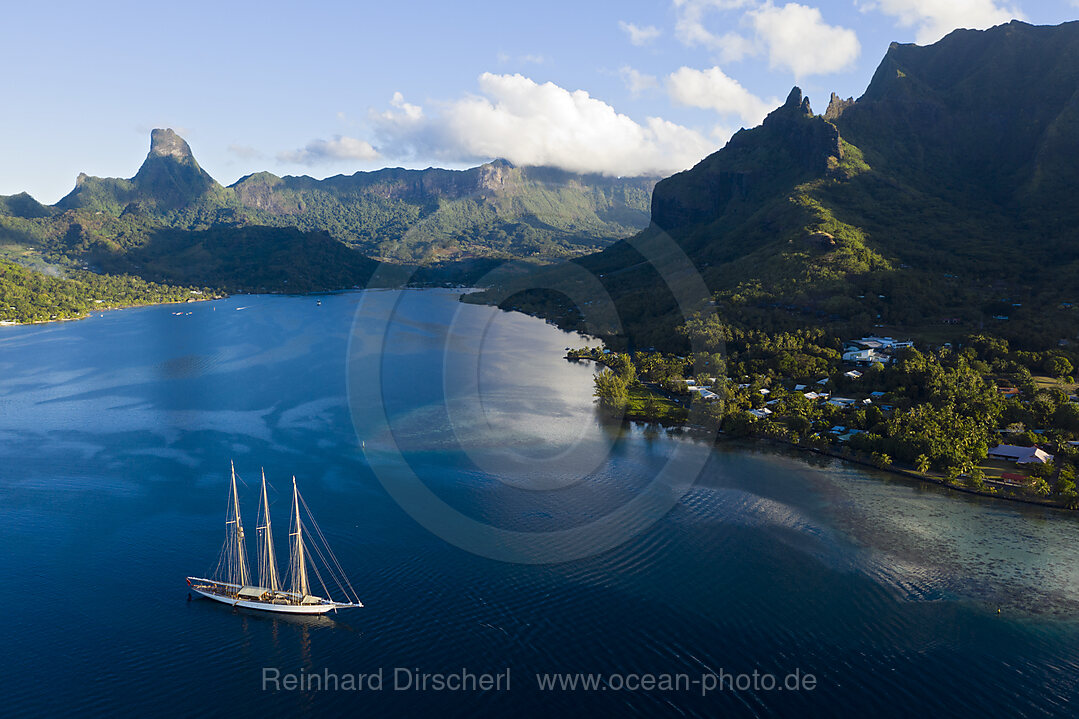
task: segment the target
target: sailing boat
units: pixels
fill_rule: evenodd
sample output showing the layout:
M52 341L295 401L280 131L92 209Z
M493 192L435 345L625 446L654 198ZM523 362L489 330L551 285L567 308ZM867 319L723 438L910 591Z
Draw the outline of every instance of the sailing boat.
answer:
M235 469L233 464L226 520L226 536L213 578L186 577L190 588L204 597L234 606L290 614L322 614L333 610L363 606L325 540L298 491L294 476L290 533L290 560L286 583L278 576L264 471L262 476L260 506L256 525L258 552L258 585L252 582L247 558L245 537L240 512ZM348 601L337 601L312 594L309 577L310 549L323 562L327 576ZM312 563L315 576L325 594L329 594L322 575ZM309 545L308 530L301 518L301 507L305 512L313 532Z

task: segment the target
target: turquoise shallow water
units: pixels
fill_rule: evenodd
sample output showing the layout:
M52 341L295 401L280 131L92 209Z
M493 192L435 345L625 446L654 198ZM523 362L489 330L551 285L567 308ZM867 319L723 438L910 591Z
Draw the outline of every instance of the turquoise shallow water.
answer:
M592 411L590 367L560 360L562 348L584 341L529 317L458 303L453 292L432 290L301 297L235 297L218 302L114 312L77 322L0 331L0 570L8 590L2 684L6 714L202 714L210 716L472 714L560 715L631 714L785 716L910 715L1066 716L1079 695L1079 524L1070 515L975 498L824 460L755 445L723 444L714 450L656 429L608 427ZM228 460L235 460L251 522L259 467L266 466L277 525L282 534L292 473L366 606L322 620L282 619L188 599L183 577L209 569L221 544ZM385 673L381 692L262 691L263 666L287 672ZM509 692L394 691L396 668L424 672L512 672ZM795 671L816 677L813 691L715 690L702 696L699 677L755 671L784 676ZM608 689L542 692L536 685L536 672L602 673ZM671 691L619 689L615 675L684 674L699 684Z

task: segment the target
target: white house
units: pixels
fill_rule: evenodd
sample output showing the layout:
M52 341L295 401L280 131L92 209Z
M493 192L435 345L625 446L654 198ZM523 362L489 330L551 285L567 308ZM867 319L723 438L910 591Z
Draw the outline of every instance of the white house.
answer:
M902 341L896 340L892 337L868 336L854 342L861 344L867 347L877 347L892 350L913 347L913 342L908 340Z
M762 419L773 413L772 411L766 408L758 409L749 410L748 413L759 419Z
M852 370L844 373L845 377L853 379L857 379L861 377L863 373L856 370Z
M1015 462L1019 464L1045 464L1053 461L1054 457L1037 447L1028 447L1009 445L999 445L988 450L988 458Z
M855 349L844 352L842 356L843 361L848 363L864 365L868 366L877 363L885 364L891 362L892 358L888 355L878 350L870 348L871 349Z
M857 400L849 398L835 397L828 400L828 404L843 408L849 407L855 404Z

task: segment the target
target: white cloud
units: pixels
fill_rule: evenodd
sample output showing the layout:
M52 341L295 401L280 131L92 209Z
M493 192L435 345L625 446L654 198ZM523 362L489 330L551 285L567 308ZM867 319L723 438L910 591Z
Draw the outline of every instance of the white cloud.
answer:
M798 77L836 72L851 66L862 50L856 34L852 29L827 24L818 8L791 2L779 7L769 0L673 0L677 17L675 27L676 35L683 44L711 49L722 63L739 61L749 56L766 54L772 69L783 68L791 71ZM709 14L719 14L719 24L727 31L720 33L709 28L705 21Z
M518 56L513 56L504 52L500 52L496 56L499 64L508 64L512 63L529 64L542 64L546 62L547 58L540 54L526 54Z
M613 107L581 90L571 91L549 82L541 84L519 74L505 75L485 73L479 77L480 93L437 105L438 113L411 118L401 112L371 113L383 155L470 163L502 157L518 165L549 165L575 172L594 172L617 176L670 173L690 167L716 148L712 141L695 131L659 118L647 118L643 124L615 111Z
M728 76L718 67L702 70L683 67L667 77L666 83L669 94L676 103L688 106L711 109L724 116L737 116L746 127L753 127L760 123L768 112L781 104L778 100L765 101L750 92L736 80Z
M406 102L402 93L398 91L393 94L390 104L400 112L387 111L383 116L392 120L398 118L410 121L417 121L421 119L423 115L422 107Z
M718 57L724 62L737 61L748 55L755 54L755 48L752 40L732 31L721 34L714 33L705 26L705 16L712 11L726 11L744 8L754 4L754 0L673 0L676 13L675 34L682 43L688 46L698 46L707 48L717 53Z
M263 153L252 146L236 144L231 144L227 146L227 151L242 160L248 160L259 159L265 156Z
M819 9L795 3L788 3L780 8L769 2L747 14L767 50L771 68L787 68L799 78L815 74L824 74L841 71L853 65L861 50L860 44L855 32L847 28L829 25L825 22Z
M1007 6L995 0L889 0L867 0L858 6L863 12L875 10L895 18L898 26L905 28L916 28L916 42L923 45L935 42L953 30L959 28L983 29L1015 19L1024 19L1024 15L1017 6ZM1072 0L1072 4L1079 7L1079 0Z
M651 42L661 35L661 31L657 28L653 26L649 26L641 27L634 24L623 21L619 21L619 26L621 30L627 34L631 43L638 46L643 46Z
M651 75L645 74L629 66L624 66L619 70L619 74L627 88L634 97L640 96L645 91L658 88L659 83L656 77Z
M281 152L277 155L277 159L282 162L295 164L308 165L324 164L349 160L373 160L379 158L379 154L372 145L365 141L350 137L338 135L331 140L316 139L311 141L304 147L298 150Z

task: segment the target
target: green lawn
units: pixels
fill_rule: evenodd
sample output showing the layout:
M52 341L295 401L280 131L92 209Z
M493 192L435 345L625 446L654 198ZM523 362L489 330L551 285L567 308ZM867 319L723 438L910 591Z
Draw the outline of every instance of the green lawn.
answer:
M1000 480L1003 473L1019 475L1029 478L1028 473L1011 462L1001 460L987 459L978 464L985 474L986 479Z
M628 388L628 400L626 412L627 416L633 419L650 419L662 422L684 422L688 416L686 408L652 391L644 385L639 384ZM657 406L657 412L650 418L645 410L645 406L649 397L653 399Z
M1079 383L1069 383L1046 376L1034 375L1033 379L1036 385L1039 389L1052 388L1058 388L1069 394L1074 394Z

